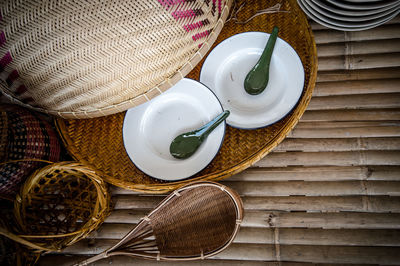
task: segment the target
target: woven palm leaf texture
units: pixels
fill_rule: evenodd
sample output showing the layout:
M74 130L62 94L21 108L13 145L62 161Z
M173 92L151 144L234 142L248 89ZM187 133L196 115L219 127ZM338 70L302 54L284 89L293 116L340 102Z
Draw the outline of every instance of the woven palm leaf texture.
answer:
M120 112L147 101L168 89L192 70L210 48L221 30L228 15L232 0L143 0L135 1L115 0L95 1L77 0L73 1L63 0L38 1L34 0L2 0L0 6L0 90L14 102L42 111L68 118L85 118L102 116Z
M49 122L36 113L16 105L1 105L0 110L0 197L11 200L15 199L15 196L23 182L32 172L43 165L35 159L57 162L60 158L61 145L57 134Z

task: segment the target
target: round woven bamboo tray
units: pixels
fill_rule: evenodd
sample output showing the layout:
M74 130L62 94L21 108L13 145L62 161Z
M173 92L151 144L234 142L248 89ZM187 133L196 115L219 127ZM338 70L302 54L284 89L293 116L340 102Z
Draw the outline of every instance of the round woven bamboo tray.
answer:
M297 5L296 1L284 1L281 7L282 12L260 15L243 24L236 24L237 20L245 20L253 15L258 11L274 6L276 1L247 1L238 14L236 20L232 19L226 24L214 45L235 34L248 31L263 31L270 32L276 24L280 30L279 37L288 42L299 54L305 70L305 84L301 99L293 111L280 121L268 127L255 130L244 130L227 127L226 134L221 150L208 167L188 180L166 183L151 178L143 173L133 165L125 151L122 136L122 126L125 113L121 113L105 117L85 120L68 120L58 119L57 122L59 131L68 150L76 159L84 162L101 171L104 175L105 180L110 183L124 188L151 193L164 193L194 180L218 180L228 177L245 169L262 158L281 142L297 123L304 112L311 98L316 81L317 67L317 52L312 32L306 17ZM203 60L187 77L198 80Z
M16 1L12 0L4 0L0 5L0 73L0 88L9 99L16 103L41 111L67 118L91 118L118 113L145 102L165 91L190 72L208 51L220 32L228 15L232 0L158 0L132 1L118 0L114 1L56 0L41 1L29 0Z
M104 220L110 212L110 195L107 189L107 185L93 169L77 162L61 162L49 165L34 172L24 184L16 198L14 205L14 214L16 221L18 235L1 230L0 233L22 244L39 251L50 250L56 251L64 248L76 242L85 237L99 226Z

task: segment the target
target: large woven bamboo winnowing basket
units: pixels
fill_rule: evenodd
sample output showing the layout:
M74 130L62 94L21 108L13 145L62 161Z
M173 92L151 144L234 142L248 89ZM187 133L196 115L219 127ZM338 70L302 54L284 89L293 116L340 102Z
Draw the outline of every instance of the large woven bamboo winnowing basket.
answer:
M2 92L15 102L45 112L67 118L84 118L97 117L117 113L145 102L165 91L190 72L208 51L220 32L228 15L232 0L142 0L134 1L116 0L94 1L78 0L74 1L60 0L37 1L33 0L2 0L0 6L0 87Z
M110 212L111 204L111 197L106 184L94 170L78 162L61 162L51 164L36 171L28 178L17 195L14 204L15 228L12 232L0 226L0 235L3 235L32 249L36 252L49 251L58 251L86 237L89 233L98 228Z
M233 12L234 16L225 25L214 44L213 47L230 36L243 32L254 31L270 32L274 26L279 26L279 37L286 41L295 49L303 64L305 75L304 89L298 104L286 117L270 126L254 130L243 130L227 126L224 141L218 154L208 167L189 179L173 182L163 182L150 177L134 166L125 150L122 135L122 130L125 112L108 116L90 119L57 119L57 123L60 134L69 152L75 159L86 163L101 171L106 181L120 187L150 193L165 193L194 180L220 180L242 171L259 160L266 155L286 137L298 122L309 104L315 84L318 65L316 46L311 28L308 23L307 18L294 0L279 1L275 0L249 0L238 2ZM203 60L186 77L198 80ZM272 7L279 7L272 11Z
M229 188L220 184L211 182L194 182L176 190L167 197L151 212L140 221L137 226L124 236L117 244L103 252L76 265L85 265L110 256L122 255L140 258L167 261L184 261L202 259L215 255L224 250L230 245L237 234L243 218L243 204L238 194Z

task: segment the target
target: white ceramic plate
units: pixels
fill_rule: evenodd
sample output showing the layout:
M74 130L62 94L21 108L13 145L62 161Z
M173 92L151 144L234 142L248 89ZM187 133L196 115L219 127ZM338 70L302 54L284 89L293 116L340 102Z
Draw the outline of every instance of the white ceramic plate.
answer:
M339 0L325 0L328 2L338 7L351 10L368 10L381 8L394 5L400 2L398 1L400 0L388 0L376 3L345 3Z
M332 25L342 29L342 30L346 30L354 28L358 31L368 27L375 27L393 18L398 14L400 10L398 9L391 10L391 12L385 16L376 19L356 22L356 21L351 22L334 19L328 17L314 9L312 7L306 0L298 0L298 2L301 2L305 8L307 10L318 19L327 23L330 25Z
M227 124L234 127L245 129L251 129L263 127L274 123L280 120L294 108L302 93L304 84L304 70L300 58L292 47L280 38L277 39L273 53L270 66L269 81L268 85L264 92L258 95L250 95L245 92L243 83L247 74L256 63L260 57L270 35L262 32L247 32L235 35L225 40L213 49L204 62L200 75L200 81L214 91L217 96L226 110L230 110L231 114L227 119Z
M385 0L343 0L346 2L358 3L369 2L378 2L387 1Z
M394 18L394 17L400 13L400 10L398 10L381 20L372 24L360 27L350 27L340 26L329 23L325 20L323 20L319 18L314 13L309 10L301 0L297 0L298 3L301 8L307 15L308 16L318 23L327 27L338 30L343 31L359 31L374 28L387 22Z
M329 11L340 15L353 16L364 16L371 15L383 12L391 9L398 4L397 2L393 3L391 3L391 5L379 8L377 8L369 10L351 10L343 9L339 7L332 5L328 3L323 0L312 0L313 3L316 4L322 8Z
M303 3L307 4L308 6L314 10L314 12L317 12L326 17L329 18L341 21L358 22L364 22L369 21L383 17L384 17L394 12L394 8L375 14L364 16L349 16L337 14L333 13L326 9L322 8L316 4L314 4L312 0L303 0ZM398 5L400 8L400 3Z
M187 178L197 173L206 167L212 160L218 152L222 144L225 132L225 123L221 123L208 137L193 156L183 160L175 159L169 152L169 148L170 144L175 137L182 133L194 130L199 128L211 120L223 111L221 104L211 90L199 82L185 78L164 93L148 102L137 107L128 110L125 116L123 126L123 139L125 148L128 155L134 164L143 172L155 178L171 181Z
M373 2L382 2L387 0L344 0L342 1L356 3Z

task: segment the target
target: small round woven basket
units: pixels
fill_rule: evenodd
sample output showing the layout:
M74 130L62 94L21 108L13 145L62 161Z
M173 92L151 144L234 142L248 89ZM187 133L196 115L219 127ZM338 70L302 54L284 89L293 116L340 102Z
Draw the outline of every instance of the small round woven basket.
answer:
M220 32L228 15L232 0L157 0L135 1L116 0L94 1L76 0L72 2L67 0L50 0L46 1L26 0L2 0L0 6L0 84L0 88L12 101L38 110L67 118L86 118L102 116L117 113L147 101L168 89L192 70L208 51Z
M110 212L110 194L108 193L107 186L97 174L94 170L77 162L62 162L49 165L36 171L25 183L20 192L16 197L14 205L14 213L17 224L17 228L18 236L9 237L36 250L51 250L55 251L60 250L76 242L85 237L99 226L104 220Z
M55 162L59 161L61 154L61 145L56 132L50 124L50 123L43 119L37 114L19 106L15 105L1 105L0 110L0 197L10 200L14 200L15 196L24 180L35 170L43 166L40 161L30 160L22 160L25 159L40 159ZM10 161L21 160L23 161L14 162Z

